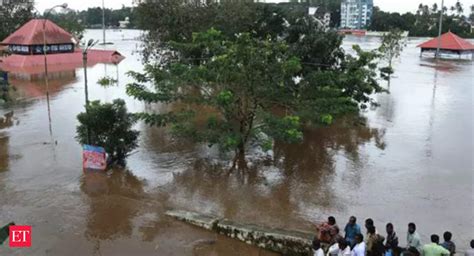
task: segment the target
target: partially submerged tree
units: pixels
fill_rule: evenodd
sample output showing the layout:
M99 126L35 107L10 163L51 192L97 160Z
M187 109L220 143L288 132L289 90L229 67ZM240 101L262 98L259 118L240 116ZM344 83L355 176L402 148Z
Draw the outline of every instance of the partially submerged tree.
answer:
M116 99L111 103L106 103L102 104L98 101L91 102L86 108L86 112L80 113L77 117L79 122L76 139L82 144L88 144L103 147L109 156L109 161L113 163L124 164L125 159L129 153L137 147L137 140L139 135L138 131L131 129L137 120L132 114L128 112L124 101L120 99Z
M375 54L362 52L357 46L358 57L347 57L340 60L340 66L328 67L324 70L314 69L297 82L296 75L301 74L302 67L299 58L293 56L287 44L269 39L263 40L253 37L248 33L242 33L234 40L225 37L221 32L212 29L204 33L195 33L191 43L171 43L178 58L164 65L148 65L145 74L131 73L136 82L127 86L128 94L147 103L170 103L172 111L164 113L140 113L140 117L150 124L171 127L175 135L188 138L211 145L217 144L222 150L234 151L235 155L233 167L245 168L245 154L249 141L257 141L261 146L268 145L268 141L262 141L261 138L269 138L281 141L298 142L302 139L301 125L308 122L315 124L323 123L330 124L335 115L358 110L358 103L368 101L371 93L381 90L375 79ZM193 59L179 57L181 52L191 52L201 53ZM144 84L153 84L152 91Z
M213 145L218 145L221 149L235 151L234 168L238 162L239 168L245 168L245 150L249 140L258 139L259 133L270 129L274 138L290 141L299 141L301 137L299 117L282 114L276 114L273 110L277 105L292 106L292 96L287 84L301 68L299 60L288 54L288 47L285 43L269 40L258 40L245 33L240 34L235 41L228 40L219 31L212 29L204 33L196 33L191 43L174 44L174 51L204 50L197 63L196 60L182 59L177 62L172 62L163 67L148 66L146 75L131 73L139 83L150 82L155 86L155 91L149 91L142 84L136 83L128 85L127 92L136 98L149 103L160 102L176 104L173 110L167 113L142 113L141 117L150 124L171 126L175 134Z
M393 67L393 63L392 65L394 59L399 57L404 48L405 44L403 36L403 32L400 30L392 30L383 35L381 45L378 50L381 54L381 57L387 61L388 66L381 68L381 73L383 78L389 81L391 76L394 72Z
M298 9L299 5L290 5L290 10L278 5L227 1L221 4L195 4L191 1L164 0L160 1L145 1L138 9L142 19L149 22L142 27L147 31L144 56L156 61L146 66L144 73L131 73L135 82L127 86L128 94L147 103L167 103L168 112L138 114L142 119L151 125L168 126L179 137L185 136L210 145L218 144L222 149L235 151L234 166L239 162L239 168L245 167L245 154L250 142L256 142L266 150L275 141L299 142L302 138L301 127L309 125L331 124L334 118L349 112L356 112L370 101L370 95L383 90L377 82L377 52L363 52L359 47L354 47L355 56L347 55L341 47L342 37L335 32L322 30L314 19ZM225 15L220 15L218 10L230 10L238 14L230 19Z

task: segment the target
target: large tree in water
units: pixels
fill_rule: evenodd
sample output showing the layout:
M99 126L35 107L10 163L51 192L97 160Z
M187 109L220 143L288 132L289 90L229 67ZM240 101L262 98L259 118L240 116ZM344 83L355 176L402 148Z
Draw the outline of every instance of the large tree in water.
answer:
M221 19L203 14L222 8L238 9L239 3L214 6L184 5L191 13L179 10L178 16L167 15L165 9L174 4L168 0L154 4L149 2L148 7L162 9L163 16L155 17L157 24L164 25L156 29L149 23L150 34L162 36L148 37L146 53L156 56L156 62L147 65L144 73L131 73L135 81L127 86L128 94L147 103L165 103L169 106L166 111L139 113L140 117L150 124L170 127L175 135L218 146L223 150L236 152L232 167L246 168L245 155L249 145L270 148L273 141L300 142L303 138L301 127L308 125L330 124L335 117L348 112L356 112L370 100L369 94L382 91L376 80L376 54L354 47L354 56L346 54L341 48L342 38L336 32L326 31L319 27L312 17L286 15L275 6L246 4L246 10L235 17L233 22L227 20L220 23ZM183 27L170 25L175 21L179 23L190 19L196 22ZM230 28L224 32L211 27Z

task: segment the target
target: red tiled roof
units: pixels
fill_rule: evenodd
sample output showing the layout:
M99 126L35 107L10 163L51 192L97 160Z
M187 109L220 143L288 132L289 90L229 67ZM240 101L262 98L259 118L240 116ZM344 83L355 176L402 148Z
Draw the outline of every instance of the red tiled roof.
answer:
M44 55L25 55L14 54L0 59L0 68L6 71L18 73L40 73L44 72ZM82 50L77 48L75 52L69 53L47 54L48 68L51 71L73 70L76 68L82 67ZM99 63L105 63L118 64L125 58L119 52L111 50L100 50L92 49L88 51L88 65L92 66Z
M446 50L459 50L463 51L474 50L474 45L453 33L449 31L449 32L446 33L441 35L440 40L441 38L441 44L440 48ZM437 37L421 44L416 47L418 47L432 49L436 49L438 46L438 37Z
M1 44L6 45L16 44L17 45L43 45L43 23L45 20L45 30L46 40L47 44L61 44L72 43L73 36L69 33L54 23L49 20L39 19L32 19L25 24L1 42Z

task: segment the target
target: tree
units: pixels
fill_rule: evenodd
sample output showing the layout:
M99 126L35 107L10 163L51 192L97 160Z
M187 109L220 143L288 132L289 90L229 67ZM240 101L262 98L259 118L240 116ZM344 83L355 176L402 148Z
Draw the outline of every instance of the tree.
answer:
M288 54L288 47L285 43L275 42L269 39L261 41L251 37L249 33L242 33L233 42L217 30L211 29L203 33L195 33L191 43L174 44L174 51L186 51L193 48L206 49L198 63L185 59L170 63L164 67L147 66L150 76L133 73L134 78L141 82L152 82L155 86L156 92L149 91L141 84L136 83L128 85L127 92L136 98L149 103L160 102L179 104L173 111L162 114L141 113L141 117L148 123L164 126L171 125L176 135L188 137L197 141L219 146L223 150L235 151L233 167L245 168L245 150L249 141L258 139L258 135L265 130L271 130L272 137L290 141L299 141L302 137L298 116L278 115L272 111L275 105L280 104L290 105L291 92L286 85L301 68L299 60ZM206 114L198 113L208 109ZM198 121L204 119L203 123Z
M0 42L4 39L25 23L30 20L33 16L32 12L33 8L33 3L28 1L10 1L1 5L0 6L0 25L1 23L0 32Z
M76 38L80 41L82 39L85 28L85 27L79 15L76 11L69 9L68 9L64 12L56 13L50 13L48 17L50 19L58 25L63 28L70 33Z
M137 140L139 135L138 131L131 129L137 120L132 114L128 112L124 101L120 99L116 99L111 103L106 103L102 104L98 101L91 102L86 108L86 112L80 113L77 117L79 124L77 127L77 134L76 138L79 143L100 146L104 148L109 155L109 161L123 165L128 154L137 147Z
M461 17L462 15L463 17L464 10L461 2L458 0L455 5L455 9L457 13L457 15Z
M299 16L299 5L283 4L292 8L283 8L279 5L248 4L235 18L225 20L225 15L207 15L221 8L238 8L238 3L232 1L225 5L200 5L184 4L176 9L173 1L147 2L148 9L141 11L142 19L147 19L147 15L152 15L147 26L154 37L149 37L148 50L160 56L155 62L148 63L144 73L130 73L136 82L127 85L127 93L139 100L149 103L159 102L168 104L170 111L163 113L144 112L137 115L148 124L169 127L175 136L191 138L196 141L218 146L223 150L229 150L235 153L233 166L245 167L245 153L249 146L267 146L274 141L299 142L302 138L301 127L330 124L334 118L349 112L356 113L370 101L370 94L383 91L377 82L377 52L363 52L358 46L354 47L354 56L345 53L341 48L342 37L334 31L323 31L313 19L304 13Z
M469 18L472 24L473 22L474 24L474 4L470 6L470 10L471 12Z
M382 58L383 58L388 62L388 66L382 69L382 73L384 77L388 80L390 80L390 75L393 73L393 69L392 65L393 59L399 57L405 45L403 39L402 31L398 30L391 30L391 31L383 35L381 45L378 50L381 54Z

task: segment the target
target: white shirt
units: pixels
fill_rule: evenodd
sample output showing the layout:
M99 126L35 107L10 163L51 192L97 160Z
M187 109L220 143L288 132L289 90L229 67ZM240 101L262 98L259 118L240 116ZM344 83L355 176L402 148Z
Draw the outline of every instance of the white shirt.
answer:
M365 242L360 242L362 243L357 244L352 251L352 256L365 256L366 254L366 246Z
M324 253L324 252L320 247L319 249L315 251L313 248L314 256L325 256Z
M345 246L347 247L343 250L339 250L338 256L351 256L351 250L350 246Z
M339 253L339 247L338 243L335 243L329 247L328 251L327 256L337 256Z

